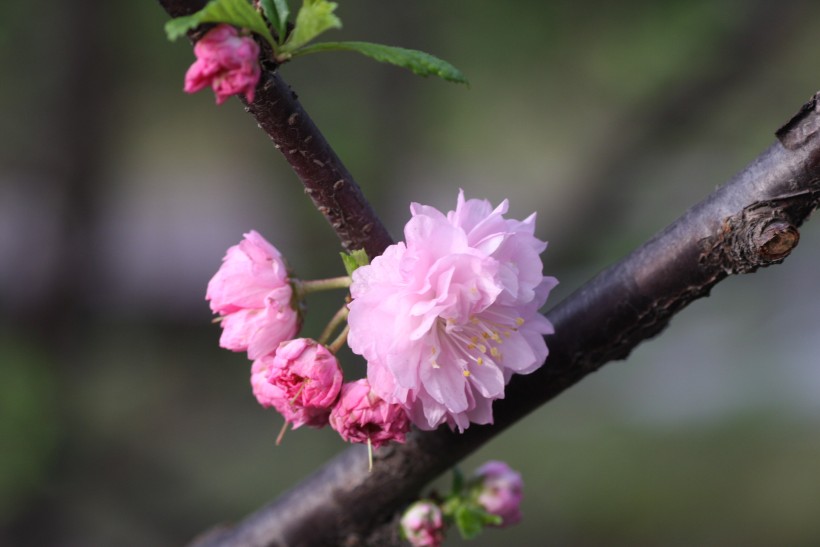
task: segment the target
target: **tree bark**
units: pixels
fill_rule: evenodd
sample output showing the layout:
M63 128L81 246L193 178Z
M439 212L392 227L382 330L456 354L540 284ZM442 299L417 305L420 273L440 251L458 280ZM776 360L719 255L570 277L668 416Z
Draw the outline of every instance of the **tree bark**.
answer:
M820 118L817 95L777 133L778 140L738 175L624 259L599 274L547 313L556 331L547 340L551 353L544 367L529 376L515 376L507 387L505 399L494 402L494 426L473 426L461 435L445 429L411 433L406 444L386 447L377 452L373 471L368 473L365 449L361 446L350 447L278 499L233 526L218 528L195 540L195 546L398 545L396 513L430 481L516 421L610 361L624 358L642 341L655 336L666 327L671 317L692 301L707 294L716 283L732 274L753 272L759 267L780 263L799 242L798 228L820 203ZM265 73L256 101L247 107L303 180L307 191L348 248L364 247L371 257L381 253L391 240L359 189L284 82L274 73ZM159 0L173 17L195 11L202 1Z
M430 481L509 426L611 360L624 359L636 345L662 331L672 316L692 301L708 294L713 285L731 274L750 273L763 266L780 263L799 242L798 228L820 203L820 120L816 96L778 135L779 139L737 176L631 254L594 278L547 313L557 332L547 340L551 353L544 367L529 376L515 376L506 389L506 398L494 403L494 426L472 426L463 435L443 429L431 432L414 432L406 444L378 452L372 473L367 473L364 450L359 446L348 449L284 495L234 527L218 530L194 543L200 546L397 545L395 513Z

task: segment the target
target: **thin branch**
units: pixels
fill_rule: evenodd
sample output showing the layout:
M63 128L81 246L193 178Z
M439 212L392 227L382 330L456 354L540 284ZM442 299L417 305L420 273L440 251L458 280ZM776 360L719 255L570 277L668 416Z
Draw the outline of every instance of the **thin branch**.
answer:
M494 403L494 426L473 426L461 435L442 429L431 432L414 432L405 445L384 447L377 452L373 472L368 472L365 446L355 446L340 454L287 493L234 526L217 529L196 540L196 546L388 545L399 544L394 514L427 483L518 420L608 362L626 357L637 344L663 331L672 316L730 274L754 272L757 268L781 262L799 241L798 227L820 203L820 116L816 96L778 134L778 140L742 172L640 248L584 285L547 314L557 330L548 340L551 354L545 366L529 376L515 376L508 386L505 399ZM381 253L391 240L348 173L280 77L267 72L256 101L247 107L298 173L318 208L324 213L348 248L364 247L371 257ZM202 6L200 1L159 0L172 16L184 15Z
M297 96L280 77L273 64L263 62L263 72L252 104L241 98L247 110L271 139L276 147L284 156L304 185L306 193L320 212L325 216L347 250L364 249L371 258L379 255L393 242L387 230L363 195L360 188L340 159L299 102ZM188 15L202 8L207 3L203 0L158 0L172 17ZM200 36L195 30L190 35L195 42Z
M296 95L277 73L267 70L263 74L254 102L246 105L246 109L258 122L290 164L305 186L305 191L336 232L345 248L349 250L364 249L370 257L378 256L393 242L388 232L363 195L357 183L298 101Z

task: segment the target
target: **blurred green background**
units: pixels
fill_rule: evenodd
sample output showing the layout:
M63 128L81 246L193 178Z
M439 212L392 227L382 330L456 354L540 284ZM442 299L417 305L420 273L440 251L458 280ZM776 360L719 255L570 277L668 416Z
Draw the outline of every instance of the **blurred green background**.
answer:
M274 446L281 419L254 403L246 357L222 350L203 294L226 249L253 227L282 249L301 278L339 275L338 240L305 197L292 171L236 100L216 109L211 93L182 94L183 75L193 58L189 43L167 43L161 27L168 18L156 2L81 0L40 5L12 0L0 20L0 143L0 544L27 546L178 546L219 521L234 521L278 495L345 446L332 431L297 430ZM344 29L326 34L327 40L369 40L429 51L455 63L472 81L469 89L419 77L345 53L307 57L281 70L397 237L413 201L453 208L457 190L496 202L510 197L512 215L520 218L537 209L539 236L550 241L545 268L561 280L551 305L676 218L773 143L773 134L820 85L820 55L816 43L820 6L810 1L459 1L340 1ZM818 291L820 222L808 223L796 252L784 265L727 281L675 318L664 335L639 347L627 362L611 364L503 434L463 464L466 473L487 459L505 459L525 476L524 522L514 529L488 532L471 545L649 546L654 545L820 545L820 324ZM315 336L336 301L333 296L313 299L305 332ZM349 364L349 377L363 375L360 363Z

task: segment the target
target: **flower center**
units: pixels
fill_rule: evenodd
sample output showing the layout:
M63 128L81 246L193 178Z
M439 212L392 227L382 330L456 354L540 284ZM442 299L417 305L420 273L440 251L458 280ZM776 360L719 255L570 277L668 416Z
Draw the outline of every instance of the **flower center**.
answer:
M523 324L524 319L520 317L511 318L500 314L487 313L471 316L468 322L460 324L451 319L438 318L433 331L434 342L431 346L430 364L434 368L440 368L440 360L447 366L454 364L460 367L464 376L468 378L471 374L469 369L473 363L479 367L487 363L497 366L503 359L502 346L505 338L509 338Z

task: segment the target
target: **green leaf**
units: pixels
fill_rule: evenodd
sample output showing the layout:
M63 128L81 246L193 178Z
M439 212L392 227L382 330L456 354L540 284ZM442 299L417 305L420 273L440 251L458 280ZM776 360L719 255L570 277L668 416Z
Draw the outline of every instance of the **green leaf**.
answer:
M333 12L337 7L337 3L324 0L305 0L296 17L294 29L287 41L281 49L282 53L292 53L312 40L322 33L332 28L341 28L341 21Z
M348 253L340 253L343 262L348 275L351 275L358 267L370 264L369 263L369 259L364 249L359 249Z
M470 84L462 72L449 63L430 54L420 51L366 42L348 41L344 42L324 42L305 47L293 52L293 56L326 51L340 50L357 52L378 61L391 64L411 70L414 74L424 77L434 75L451 82Z
M280 44L284 42L286 38L287 28L287 21L290 14L290 9L287 0L261 0L260 3L265 15L276 31L278 35L278 40Z
M191 15L170 20L165 25L166 34L170 40L174 40L184 35L193 28L204 23L226 23L238 27L247 29L258 34L267 40L274 48L276 44L262 16L245 0L213 0L201 10Z
M471 539L477 536L483 529L483 522L481 516L476 513L469 505L461 505L456 510L454 516L454 521L463 539Z
M501 516L490 514L477 505L465 502L457 507L454 512L454 521L463 539L471 539L475 537L488 525L500 525L502 521Z

